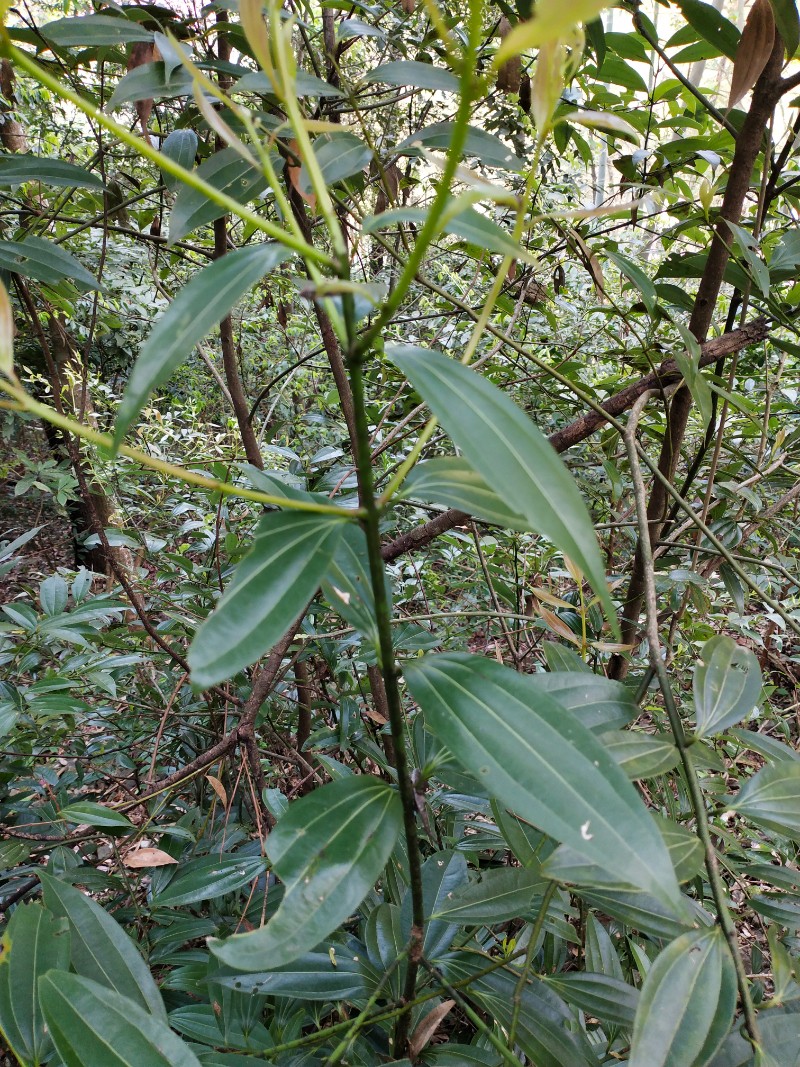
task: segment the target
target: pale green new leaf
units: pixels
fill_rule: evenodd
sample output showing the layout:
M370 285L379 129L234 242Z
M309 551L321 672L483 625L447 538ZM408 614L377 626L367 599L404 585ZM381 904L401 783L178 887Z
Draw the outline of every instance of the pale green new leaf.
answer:
M762 681L759 663L752 651L738 644L731 638L725 635L719 635L705 642L701 654L701 663L695 667L693 687L697 736L702 737L718 733L745 718L755 707L761 691Z
M779 834L800 843L800 761L787 760L774 765L765 767L745 782L736 796L729 800L730 807L749 819Z
M326 785L291 804L289 810L269 836L266 848L274 870L285 886L285 893L277 912L262 929L235 935L225 941L211 940L210 949L226 964L240 971L260 971L286 965L315 947L356 910L367 894L372 890L393 850L403 820L399 796L392 787L375 777L352 775Z
M602 603L609 619L616 628L616 618L606 582L604 565L588 510L568 470L543 434L514 402L483 376L436 351L405 345L386 345L387 354L418 391L475 471L500 494L507 507L524 516L530 529L547 537L586 577Z
M163 1001L149 969L132 940L106 911L78 889L42 872L40 876L46 905L51 912L68 920L71 933L71 960L73 968L81 975L94 980L134 1002L144 1010L162 1019L166 1017Z
M635 1020L629 1067L704 1067L724 1039L732 1022L736 1001L736 980L732 962L721 928L691 931L676 939L661 952L646 975Z
M556 701L529 685L527 677L488 659L456 653L429 656L404 666L404 675L414 699L421 705L427 724L466 769L477 776L487 790L512 811L607 871L624 871L626 880L656 896L682 915L684 911L676 876L663 840L636 791L596 737Z
M43 1012L54 1043L65 1067L200 1067L200 1062L188 1046L168 1028L166 1022L149 1014L131 1000L84 977L64 972L50 971L39 980L39 995Z
M266 274L292 255L292 251L274 242L249 245L227 254L201 270L183 287L151 331L131 372L119 410L115 428L114 440L117 447L152 391L169 378L183 361L190 356L195 347L231 310L236 303Z
M70 951L69 926L65 919L56 919L39 901L17 906L0 940L0 1033L21 1063L42 1063L52 1048L38 1001L37 979L48 970L66 971L69 967Z
M495 55L495 65L497 66L522 53L568 36L571 30L578 24L592 20L606 7L610 6L609 0L572 0L568 3L558 0L537 0L534 17L517 25L506 37Z
M257 527L253 547L239 565L218 606L198 631L190 648L188 657L193 684L205 688L230 677L262 656L278 641L315 593L338 546L346 521L335 516L287 512L273 512L264 516Z

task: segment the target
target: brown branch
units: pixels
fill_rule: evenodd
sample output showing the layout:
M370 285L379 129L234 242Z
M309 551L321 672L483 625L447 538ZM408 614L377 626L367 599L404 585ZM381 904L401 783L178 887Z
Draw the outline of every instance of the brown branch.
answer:
M439 514L426 523L403 534L382 547L383 561L391 561L408 552L422 548L444 532L469 521L470 516L463 511L451 509ZM616 417L627 411L641 395L654 388L663 389L681 380L681 374L674 360L667 360L659 369L633 382L601 405L607 417ZM700 366L705 367L755 342L765 339L768 335L766 320L760 318L740 328L706 342L701 348ZM609 421L600 411L592 410L550 436L549 440L556 452L561 453L588 438Z

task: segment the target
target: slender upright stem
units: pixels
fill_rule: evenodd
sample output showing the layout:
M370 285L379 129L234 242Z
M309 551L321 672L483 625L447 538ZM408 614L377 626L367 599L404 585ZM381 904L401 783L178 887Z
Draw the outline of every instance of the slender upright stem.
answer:
M725 888L710 831L705 800L692 760L690 749L675 702L662 653L658 627L657 601L653 569L653 558L648 529L646 490L640 466L635 435L639 416L650 394L644 394L633 407L624 436L632 477L637 516L640 529L639 546L642 556L647 634L651 667L658 679L675 742L679 752L697 825L697 832L703 847L708 878L718 917L732 956L747 1031L754 1046L759 1045L759 1030L744 963L740 950L735 925L726 901Z

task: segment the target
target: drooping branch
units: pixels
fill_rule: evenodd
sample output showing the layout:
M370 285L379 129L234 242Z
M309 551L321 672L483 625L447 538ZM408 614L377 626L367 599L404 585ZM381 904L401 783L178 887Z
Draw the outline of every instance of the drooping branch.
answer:
M607 423L609 417L615 418L631 408L637 399L649 390L665 388L681 380L681 374L674 360L667 360L658 369L630 384L603 403L600 410L593 409L551 435L548 439L557 452L561 453L586 439ZM439 514L424 524L406 532L382 547L384 561L391 561L408 552L422 548L443 533L468 521L469 517L464 511L450 509ZM767 337L768 333L766 319L759 318L744 326L706 342L701 348L700 366L704 367Z

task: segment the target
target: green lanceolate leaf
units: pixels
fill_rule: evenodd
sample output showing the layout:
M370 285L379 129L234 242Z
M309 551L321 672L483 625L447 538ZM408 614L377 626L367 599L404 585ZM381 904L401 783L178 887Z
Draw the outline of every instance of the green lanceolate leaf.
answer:
M600 733L626 725L638 716L640 711L631 692L622 683L583 671L553 669L549 672L526 676L532 689L550 696L569 712L578 718L582 724L593 732ZM551 643L554 648L562 647Z
M60 813L62 818L72 823L126 831L133 830L134 826L124 814L97 803L88 801L80 801L61 809Z
M34 181L54 187L67 187L103 189L103 182L101 178L82 167L57 159L23 153L19 154L0 154L0 185L15 185L25 182Z
M190 356L195 346L230 312L233 306L265 275L288 258L292 252L275 242L250 245L225 255L200 271L183 287L148 336L129 378L116 421L114 441L117 446L138 414L152 390L168 379L182 362Z
M461 457L442 457L423 462L415 466L404 483L402 493L403 497L433 503L444 504L464 511L480 519L508 529L524 530L528 527L526 520L507 506L478 473Z
M29 236L20 241L0 241L0 268L51 285L57 284L65 278L71 279L86 289L99 289L96 280L77 259L58 245L39 237Z
M735 724L747 716L755 706L761 691L762 681L759 663L752 651L739 645L728 636L721 635L706 641L701 653L701 663L696 666L694 673L694 702L698 736L708 736L719 732Z
M205 160L197 169L197 176L242 204L258 196L267 186L267 180L232 148L226 148ZM170 216L169 241L174 242L180 240L194 229L212 222L226 213L226 209L208 200L205 194L185 185L178 194Z
M359 526L350 523L344 531L337 550L327 569L322 585L323 591L331 606L349 623L362 633L378 650L379 640L370 576L365 533ZM387 598L391 603L391 592L387 583Z
M324 950L302 954L290 964L270 971L219 977L218 982L222 985L244 993L288 997L297 1000L320 1001L342 1000L353 1001L365 1001L379 979L366 960L353 957L342 945L330 944Z
M150 99L168 99L191 94L193 82L190 73L184 69L173 71L168 70L164 62L159 61L142 65L131 70L119 81L109 102L108 108L112 111L127 103Z
M217 898L251 883L265 870L265 861L260 857L224 854L220 856L206 856L192 861L176 870L175 875L165 888L153 898L153 906L172 907L184 906L195 902Z
M69 926L65 919L56 919L39 901L16 907L0 941L0 1033L21 1063L40 1064L52 1050L52 1044L46 1030L38 999L37 986L38 978L48 970L66 971L69 967L70 951Z
M788 57L792 58L795 54L800 43L800 19L797 8L796 0L770 0L777 28L784 43Z
M379 83L395 86L413 86L419 88L455 93L459 93L459 79L448 70L428 63L413 61L393 61L381 65L368 73L364 80L368 83Z
M464 925L494 924L517 918L530 918L535 911L548 884L539 870L524 868L502 868L484 871L479 882L463 886L453 891L433 917L446 918L449 922Z
M71 963L77 973L91 979L133 1001L144 1010L163 1019L166 1015L161 996L148 968L131 939L107 912L79 890L43 872L40 876L43 888L45 904L52 913L68 920L71 934Z
M765 767L746 782L735 797L730 799L729 806L747 818L779 834L800 842L800 761L787 760L775 765Z
M671 737L665 735L654 737L639 732L621 731L614 730L601 734L600 738L605 747L628 777L633 781L650 778L673 769L680 760L680 754Z
M115 991L81 976L62 972L50 971L39 980L39 994L43 1012L55 1046L66 1067L192 1067L201 1067L198 1059L187 1045L171 1031L164 1020L150 1015L136 1003Z
M313 150L326 185L330 186L361 171L368 166L372 158L372 151L359 137L349 133L323 134L314 141ZM313 191L306 168L302 165L299 177L300 190L307 194Z
M426 723L455 756L502 803L558 841L566 843L595 864L613 872L624 871L627 880L682 913L679 888L665 844L636 791L596 737L557 702L529 685L527 677L489 660L458 653L444 653L404 665L404 672L410 691L424 712Z
M347 521L333 516L275 511L264 516L257 527L253 547L239 565L218 606L198 631L190 648L188 657L193 684L200 687L208 687L228 678L255 662L278 641L315 593L338 546Z
M227 965L243 972L285 966L316 946L354 912L377 881L393 849L402 824L402 810L397 792L385 783L369 776L350 776L321 787L313 793L294 802L269 836L267 847L273 869L285 886L285 894L274 917L261 929L210 943L211 950Z
M153 33L134 21L126 18L107 15L85 15L56 20L43 26L40 31L43 37L61 47L84 46L88 47L109 46L137 42L153 42Z
M635 1015L639 1000L639 991L618 978L603 974L569 972L571 973L544 976L543 981L554 989L564 1000L585 1012L605 1022L629 1028L633 1025Z
M514 171L524 171L525 164L504 142L494 135L474 126L469 126L462 155L477 157L484 165ZM411 135L395 148L395 152L416 154L419 146L436 149L449 150L455 126L454 122L444 121L429 126Z
M703 1067L713 1055L725 1037L732 1022L736 1000L736 980L732 961L720 928L686 933L667 946L658 957L646 975L636 1015L629 1067Z
M549 538L585 575L599 597L610 620L616 625L614 610L607 587L604 567L591 519L579 491L564 464L533 422L501 391L481 375L435 351L404 345L387 346L387 354L416 388L476 472L498 491L506 505L524 517L530 529Z
M624 276L628 278L637 289L641 295L648 312L652 315L655 310L658 298L654 284L643 271L629 260L618 253L606 250L605 254L620 270Z

